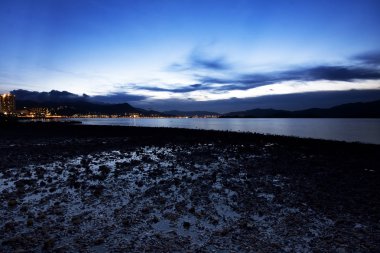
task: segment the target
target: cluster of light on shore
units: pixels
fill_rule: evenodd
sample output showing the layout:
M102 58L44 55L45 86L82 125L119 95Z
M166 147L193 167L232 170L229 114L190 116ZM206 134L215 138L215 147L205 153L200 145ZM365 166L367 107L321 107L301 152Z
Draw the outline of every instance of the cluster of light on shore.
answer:
M11 94L0 94L0 113L7 115L11 115L23 119L42 119L40 118L48 119L71 118L134 118L132 119L141 118L157 118L155 119L164 118L189 118L191 117L185 116L163 116L158 114L154 114L146 115L139 113L110 114L76 114L68 116L55 113L50 109L45 107L37 107L29 108L25 107L20 110L16 110L15 95ZM219 116L216 115L210 115L198 116L196 115L191 118L215 118Z
M18 118L25 119L42 119L40 118L49 119L71 118L79 118L77 119L84 118L120 118L141 119L146 118L153 119L174 118L178 119L191 118L217 118L220 116L216 115L207 115L197 116L199 115L191 116L163 116L157 115L151 114L153 115L133 114L122 115L114 114L109 115L107 114L75 114L70 116L60 115L54 115L48 114L40 115L32 113L28 114L19 115L21 114L15 114Z
M11 114L13 114L15 111L15 96L12 94L1 94L0 97L0 113L2 113L6 115Z

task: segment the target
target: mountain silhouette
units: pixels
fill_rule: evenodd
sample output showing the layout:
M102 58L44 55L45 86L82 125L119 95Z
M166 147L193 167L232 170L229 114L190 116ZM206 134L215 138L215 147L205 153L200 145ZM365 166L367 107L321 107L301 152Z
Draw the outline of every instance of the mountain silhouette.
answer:
M144 115L177 116L187 116L191 117L195 116L218 115L218 113L207 111L186 111L174 110L161 113L156 111L150 110L149 111L131 106L129 103L105 103L97 101L92 97L85 94L81 95L77 95L66 91L59 91L53 90L49 92L41 92L21 90L15 90L10 92L16 96L16 103L17 109L42 107L47 108L56 114L70 116L76 114L116 114L121 115L133 113L138 113ZM287 110L267 109L259 108L243 111L232 112L221 115L219 117L232 118L380 118L380 100L369 102L363 102L343 104L329 108L314 108L303 110L291 111Z
M40 92L21 90L15 90L10 92L16 96L16 107L18 110L26 108L48 108L50 111L59 115L70 116L77 114L104 114L109 115L113 114L122 115L133 113L138 113L144 115L161 115L161 113L154 111L149 111L134 107L127 103L123 103L115 104L95 102L91 100L91 97L85 94L81 96L65 91L57 91L53 90L49 92Z
M216 115L220 115L219 113L206 111L188 111L170 110L172 111L168 111L162 112L167 115L180 116L186 116L191 117L198 116L203 117L201 116Z
M283 110L267 109L255 109L243 111L233 112L228 113L223 115L222 117L237 118L380 118L380 100L369 102L365 102L351 103L340 105L325 109L319 108L313 108L304 110L292 111Z

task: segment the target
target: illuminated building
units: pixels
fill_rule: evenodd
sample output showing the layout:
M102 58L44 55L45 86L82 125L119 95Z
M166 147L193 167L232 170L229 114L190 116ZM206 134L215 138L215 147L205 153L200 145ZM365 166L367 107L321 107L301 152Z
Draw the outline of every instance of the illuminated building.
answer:
M43 117L50 116L51 114L48 108L30 108L29 111L29 115L35 117Z
M15 112L15 96L11 94L4 94L0 95L0 112L7 114L10 114Z

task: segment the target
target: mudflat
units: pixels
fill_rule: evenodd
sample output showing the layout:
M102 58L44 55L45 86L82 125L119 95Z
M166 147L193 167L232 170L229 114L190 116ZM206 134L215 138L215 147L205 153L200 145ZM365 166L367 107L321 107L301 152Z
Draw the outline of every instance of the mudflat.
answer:
M166 252L194 251L199 252L300 252L323 251L346 252L380 252L380 145L338 142L244 133L182 129L105 126L88 126L77 124L53 123L16 123L0 126L0 252L39 252L43 251L70 252L139 252L143 251Z

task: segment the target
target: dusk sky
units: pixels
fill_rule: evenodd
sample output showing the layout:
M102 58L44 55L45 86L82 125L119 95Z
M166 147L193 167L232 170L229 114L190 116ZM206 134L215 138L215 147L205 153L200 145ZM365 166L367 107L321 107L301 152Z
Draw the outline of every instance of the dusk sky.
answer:
M256 107L254 103L247 103L242 101L260 101L265 97L271 98L275 107L276 98L280 101L281 95L295 97L299 94L319 94L338 94L343 97L354 89L365 97L376 98L380 93L380 0L274 0L270 1L240 0L177 0L0 0L0 92L22 89L33 91L44 91L57 90L102 97L109 102L127 102L136 106L161 110L172 109L186 105L186 109L205 109L222 103L226 106L221 111Z

